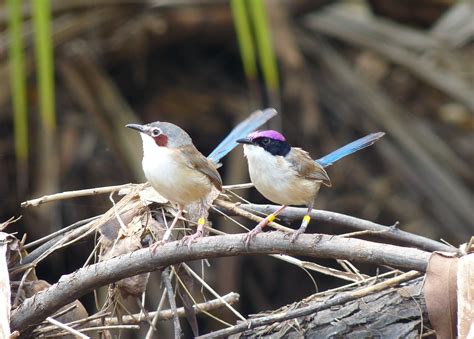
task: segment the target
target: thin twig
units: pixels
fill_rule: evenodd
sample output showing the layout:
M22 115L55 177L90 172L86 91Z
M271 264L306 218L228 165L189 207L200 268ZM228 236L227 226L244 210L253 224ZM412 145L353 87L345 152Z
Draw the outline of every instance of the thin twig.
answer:
M157 307L156 312L151 312L155 314L154 315L150 326L147 332L145 339L149 339L153 337L154 331L156 331L156 326L159 318L159 314L164 304L166 297L166 287L163 286L164 288L163 292ZM172 279L175 273L173 269L170 274L170 279Z
M95 314L85 318L72 321L65 324L66 325L71 327L76 328L81 325L86 323L90 323L93 327L93 325L97 325L98 326L103 324L103 320L98 318L103 318L111 314L108 312L102 313L104 312L100 311L99 312ZM43 335L43 336L50 332L58 330L56 326L43 326L36 328L33 332L33 337L34 335L38 336ZM90 320L95 320L96 322L94 323Z
M252 183L243 183L243 184L225 185L224 184L223 189L227 190L231 190L246 189L254 187L254 184Z
M127 184L102 187L87 189L72 191L63 192L50 195L46 195L42 197L26 201L21 203L21 207L37 206L41 204L60 200L64 200L74 198L94 195L103 194L114 192L118 191L122 189L131 187L136 185L135 184Z
M53 314L52 317L53 318L57 318L77 308L77 303L75 303L70 306L64 309L59 311L59 312ZM69 326L71 325L69 324L65 324Z
M181 329L178 316L177 311L176 303L170 277L170 268L168 267L163 270L161 275L162 281L166 289L168 297L169 304L173 314L174 331L175 339L179 339L181 336Z
M55 232L51 233L46 236L36 240L22 246L26 249L39 245L67 232L71 230L75 229L88 223L101 217L100 215L78 221L74 223Z
M19 299L22 294L21 292L26 281L26 279L33 268L31 267L26 270L26 271L23 275L20 281L20 283L18 287L17 292L14 299L12 306L15 307L18 305Z
M51 317L47 317L46 320L52 324L64 330L69 333L79 337L82 338L89 339L90 337L58 321Z
M91 327L80 329L79 333L83 332L102 331L118 329L122 330L123 329L129 329L138 330L141 328L137 325L113 325L109 326L103 326ZM67 335L67 333L58 332L60 333L56 333L53 335L47 335L44 337L55 337L53 338L61 337ZM91 338L85 335L84 334L85 338Z
M26 269L33 267L55 251L71 245L95 232L99 227L115 217L115 209L112 208L95 220L91 221L85 225L78 228L62 236L59 240L53 239L49 240L54 244L48 247L49 241L38 248L26 257L23 259L23 264L15 267L10 270L10 274L13 275ZM130 204L132 200L136 199L138 190L140 190L143 185L131 185L131 190L116 204L116 208L121 211L126 208L132 208L134 204Z
M389 276L399 274L397 275L403 274L403 272L398 270L394 270L375 276L366 278L366 279L356 282L355 282L345 285L313 294L310 298L326 295L329 295L333 293L349 289L355 286L361 286L365 284L373 283L378 280L386 277Z
M207 338L217 338L226 337L232 334L240 333L250 329L270 324L300 317L315 313L335 306L340 305L364 296L381 291L385 289L420 276L420 273L416 271L410 271L399 276L388 279L380 283L354 291L342 293L334 297L333 299L320 302L294 310L288 311L259 318L248 319L248 320L232 327L217 331L197 337L202 339Z
M139 317L141 314L125 315L120 318L114 317L90 321L86 321L89 326L98 326L102 324L113 325L123 324L123 325L144 323L151 319L156 317L157 321L165 321L173 318L173 310L168 309L155 312L149 312L148 317ZM205 302L192 305L196 314L207 312L225 307L225 304L221 300L216 298ZM234 304L238 302L239 298L239 294L231 292L221 297L229 304ZM185 310L183 306L176 309L176 314L180 317L185 317Z
M228 212L233 213L237 215L242 216L250 220L254 221L258 223L264 219L264 218L257 216L240 207L245 205L238 206L235 204L224 200L216 199L214 202L215 205L224 208ZM293 232L294 230L290 228L281 225L275 222L272 222L267 225L279 231L288 232Z
M303 261L299 259L286 255L278 255L272 254L270 256L289 263L301 268L314 271L320 273L339 278L345 280L354 282L362 280L359 275L348 272L341 271L336 269L327 267L308 261Z
M92 221L87 224L76 229L67 234L62 238L57 241L54 245L48 248L32 261L28 262L29 258L33 257L33 255L26 256L23 261L25 264L15 267L10 270L10 274L14 275L20 272L34 267L41 261L57 250L61 248L66 247L86 237L94 231L91 227L95 221Z
M108 326L103 326L91 327L80 329L81 332L94 331L99 331L115 329L135 329L137 330L141 328L137 325L106 325Z
M176 279L178 283L179 283L181 287L186 293L195 305L197 303L195 299L192 294L178 274L176 274ZM225 325L226 326L231 326L230 324L217 317L206 311L203 311L202 313L219 322ZM201 288L201 292L203 295L203 291ZM222 302L223 306L225 306L224 302L223 304ZM220 302L220 299L216 299L219 300Z
M242 320L245 320L245 316L244 318L237 310L224 300L222 296L221 296L209 285L197 274L190 268L187 264L183 263L183 266L187 272L200 282L207 290L222 302L223 302L226 307L239 318Z

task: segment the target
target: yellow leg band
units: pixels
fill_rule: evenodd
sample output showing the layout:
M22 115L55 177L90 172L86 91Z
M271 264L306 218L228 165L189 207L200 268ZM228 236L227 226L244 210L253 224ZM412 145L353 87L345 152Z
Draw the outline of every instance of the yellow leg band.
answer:
M202 217L198 219L198 225L204 225L205 223L205 218Z
M303 219L303 223L306 225L308 225L311 219L310 215L305 215Z
M274 214L271 214L267 216L267 219L269 222L270 223L274 221L276 217Z

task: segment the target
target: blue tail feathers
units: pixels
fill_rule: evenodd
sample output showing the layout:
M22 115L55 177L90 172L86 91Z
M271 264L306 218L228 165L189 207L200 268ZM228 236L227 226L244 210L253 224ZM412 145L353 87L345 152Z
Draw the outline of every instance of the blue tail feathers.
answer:
M246 137L250 133L255 130L277 114L276 110L272 108L268 108L266 109L257 111L253 113L246 119L237 125L215 149L211 153L208 157L208 159L216 163L217 163L234 148L238 145L235 140Z
M378 133L373 133L352 142L342 147L319 159L315 160L318 163L323 167L327 167L331 165L335 162L346 156L356 152L362 149L372 145L380 138L386 134L383 132L376 132Z

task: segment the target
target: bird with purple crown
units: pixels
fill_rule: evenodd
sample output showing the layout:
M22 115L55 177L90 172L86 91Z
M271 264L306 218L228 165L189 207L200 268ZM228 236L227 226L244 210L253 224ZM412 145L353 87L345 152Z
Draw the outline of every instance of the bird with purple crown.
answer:
M264 218L252 231L248 232L244 239L247 244L270 223L289 205L305 205L308 209L298 230L294 231L291 240L292 244L300 234L304 233L311 219L311 214L317 194L321 185L331 186L331 182L325 168L344 157L372 145L386 133L381 132L373 133L350 143L317 160L313 160L307 152L300 148L292 147L282 134L273 130L265 130L252 132L246 137L235 141L244 145L244 154L247 159L250 177L257 190L267 199L282 206L273 213Z

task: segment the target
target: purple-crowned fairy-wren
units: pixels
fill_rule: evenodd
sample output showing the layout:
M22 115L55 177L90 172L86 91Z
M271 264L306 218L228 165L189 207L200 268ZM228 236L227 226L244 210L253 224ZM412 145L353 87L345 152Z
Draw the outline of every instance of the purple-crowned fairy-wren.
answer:
M247 244L269 223L273 221L278 214L282 212L287 205L306 205L308 209L299 229L292 233L291 243L295 241L299 234L304 233L310 221L310 216L316 196L322 184L331 187L331 181L324 168L331 165L338 160L346 156L373 144L386 133L380 132L370 134L351 143L317 160L313 160L308 153L300 148L292 147L281 133L271 130L251 132L246 138L238 139L237 142L244 144L244 153L247 160L251 180L257 189L265 198L282 206L264 219L251 231L246 235L245 240Z

